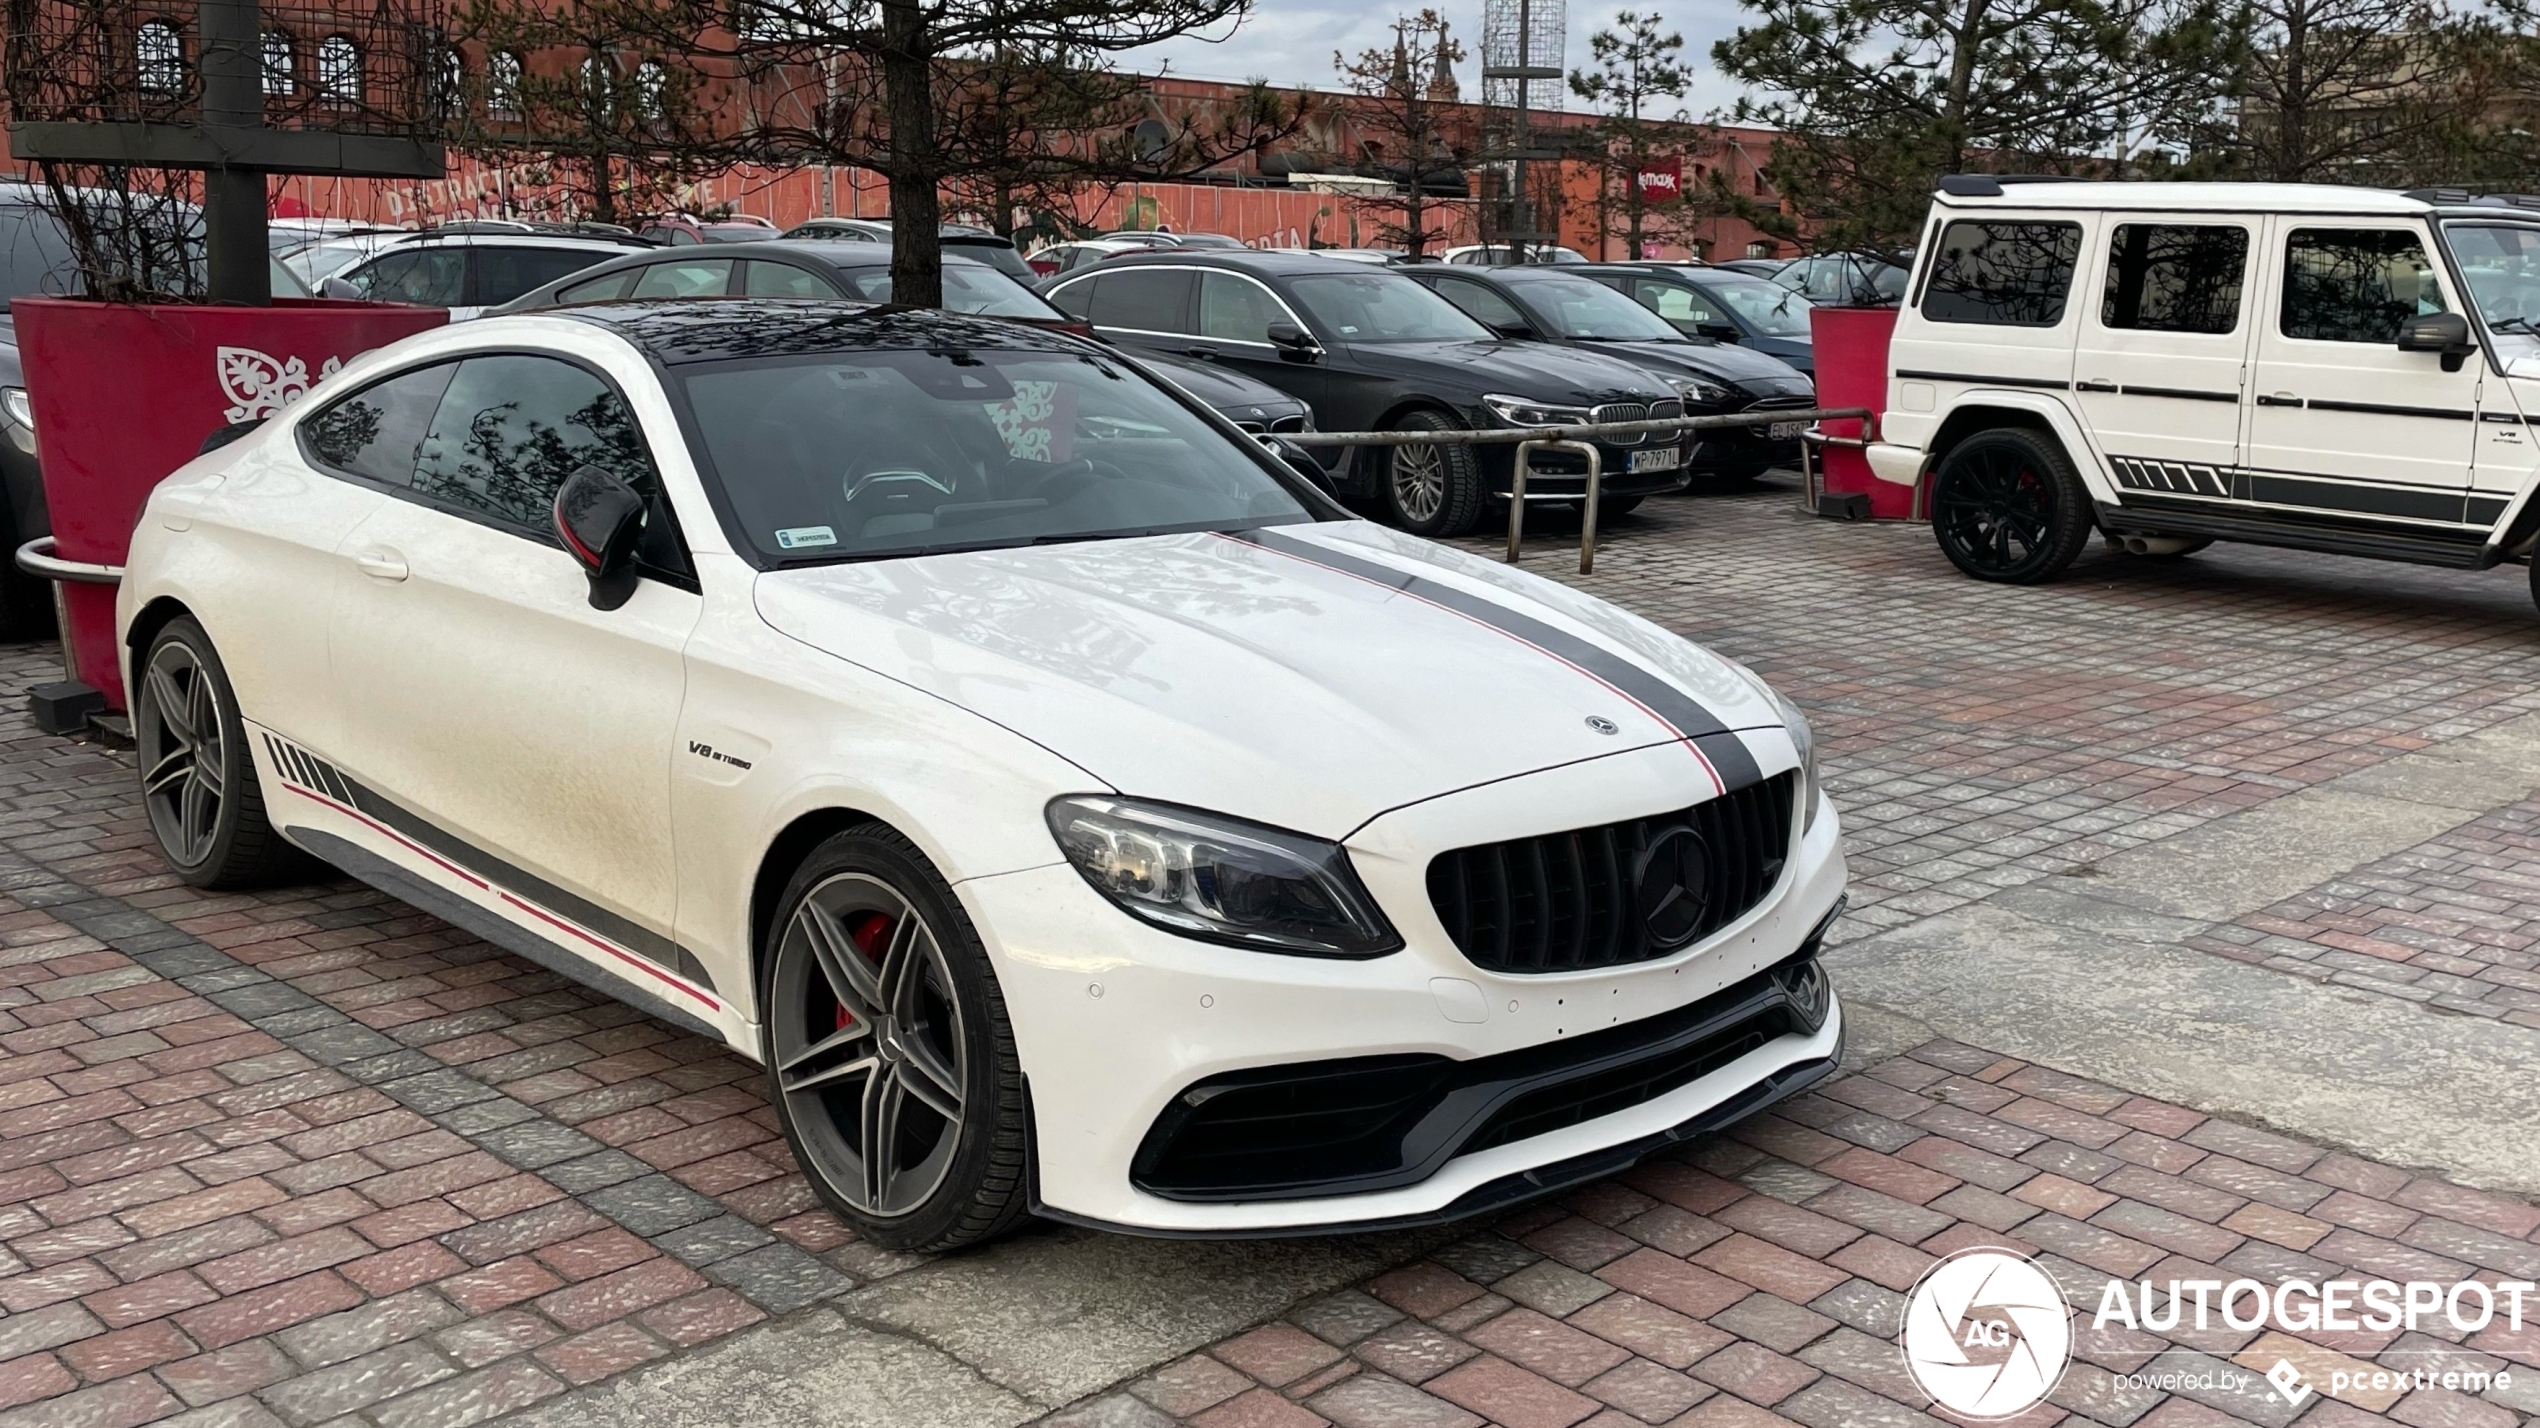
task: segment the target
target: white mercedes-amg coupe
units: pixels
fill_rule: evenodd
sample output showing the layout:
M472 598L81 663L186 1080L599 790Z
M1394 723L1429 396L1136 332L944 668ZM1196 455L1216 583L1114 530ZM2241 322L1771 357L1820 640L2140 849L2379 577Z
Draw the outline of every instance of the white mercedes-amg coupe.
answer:
M169 860L207 888L281 876L302 850L470 931L763 1061L795 1155L826 1202L879 1245L942 1249L994 1235L1028 1213L1149 1234L1286 1234L1450 1220L1601 1175L1786 1096L1835 1068L1842 1015L1816 957L1846 876L1803 719L1745 669L1571 589L1352 518L1296 466L1106 346L1028 326L885 306L748 301L606 304L469 323L377 350L159 485L135 532L121 603L145 804Z

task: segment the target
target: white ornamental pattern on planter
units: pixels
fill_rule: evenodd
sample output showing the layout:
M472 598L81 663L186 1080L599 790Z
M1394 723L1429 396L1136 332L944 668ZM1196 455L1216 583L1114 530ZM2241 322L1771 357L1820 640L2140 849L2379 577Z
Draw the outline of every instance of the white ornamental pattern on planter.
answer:
M315 378L311 377L303 358L294 355L283 361L254 348L222 346L215 349L216 378L224 396L232 403L225 411L225 420L234 423L260 419L274 415L307 393L316 382L334 374L344 364L341 358L330 356L323 361Z

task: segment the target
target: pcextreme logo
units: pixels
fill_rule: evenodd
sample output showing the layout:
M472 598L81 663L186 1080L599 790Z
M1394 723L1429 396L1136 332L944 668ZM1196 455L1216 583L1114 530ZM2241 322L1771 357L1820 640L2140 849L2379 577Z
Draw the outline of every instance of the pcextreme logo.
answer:
M1978 1248L1953 1253L1928 1270L1909 1295L1902 1345L1912 1378L1936 1405L1969 1420L2013 1418L2047 1397L2070 1364L2072 1341L2071 1311L2054 1278L2030 1259L2004 1250Z

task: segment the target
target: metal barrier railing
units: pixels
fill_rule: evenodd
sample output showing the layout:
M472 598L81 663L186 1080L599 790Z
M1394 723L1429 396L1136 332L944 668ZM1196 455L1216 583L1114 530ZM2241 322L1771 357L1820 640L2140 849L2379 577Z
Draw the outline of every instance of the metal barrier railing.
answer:
M1504 428L1439 431L1309 432L1280 434L1276 439L1302 447L1381 448L1428 444L1449 445L1515 444L1518 448L1512 472L1509 533L1505 561L1512 564L1520 562L1526 482L1535 450L1559 450L1585 455L1587 465L1581 540L1581 574L1592 574L1602 473L1600 453L1589 439L1749 427L1798 422L1810 424L1812 431L1803 431L1803 463L1807 460L1806 438L1824 421L1846 419L1870 421L1875 415L1866 407L1839 408L1777 409L1716 415L1533 428Z

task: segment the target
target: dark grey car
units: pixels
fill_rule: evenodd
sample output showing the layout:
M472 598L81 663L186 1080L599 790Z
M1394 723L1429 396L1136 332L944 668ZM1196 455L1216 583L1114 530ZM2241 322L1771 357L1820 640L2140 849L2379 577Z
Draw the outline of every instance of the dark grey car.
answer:
M1813 376L1813 347L1809 315L1814 305L1802 294L1749 274L1701 265L1658 262L1604 264L1573 270L1628 294L1686 336L1738 344L1780 359L1800 372Z

